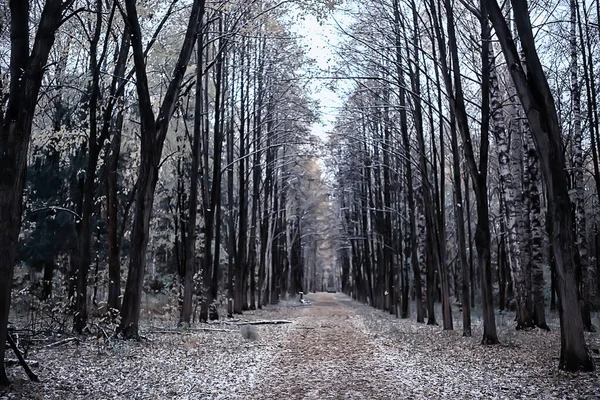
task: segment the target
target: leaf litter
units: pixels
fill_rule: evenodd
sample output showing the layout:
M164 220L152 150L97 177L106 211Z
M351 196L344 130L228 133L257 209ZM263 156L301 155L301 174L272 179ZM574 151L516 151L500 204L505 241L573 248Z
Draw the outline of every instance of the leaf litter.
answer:
M19 366L8 368L13 385L7 389L0 389L0 399L351 399L532 399L591 399L600 397L600 373L566 373L557 369L560 344L559 328L554 318L551 333L539 330L517 331L508 313L498 327L501 346L483 346L479 344L482 330L481 322L474 319L472 338L462 337L460 324L452 331L443 331L441 327L418 324L412 319L401 319L358 303L341 294L322 293L308 296L310 305L300 305L291 301L244 313L242 321L200 324L189 330L175 330L172 325L141 332L146 339L138 342L112 340L101 344L95 339L68 342L59 347L39 346L30 350L29 358L40 361L34 370L43 382L37 384L28 381ZM591 348L600 348L599 334L591 333L585 335ZM276 320L292 322L288 324L265 324ZM460 322L459 311L454 322Z

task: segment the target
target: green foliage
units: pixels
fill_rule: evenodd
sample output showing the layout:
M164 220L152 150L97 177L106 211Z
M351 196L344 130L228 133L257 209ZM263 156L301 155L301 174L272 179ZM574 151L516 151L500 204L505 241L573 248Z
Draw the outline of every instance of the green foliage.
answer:
M27 263L36 263L41 261L53 262L59 253L72 249L74 242L76 216L69 212L68 182L69 178L69 171L61 167L58 138L53 136L46 147L39 150L35 156L35 162L28 168L27 207L22 234L24 240L20 249L20 260Z

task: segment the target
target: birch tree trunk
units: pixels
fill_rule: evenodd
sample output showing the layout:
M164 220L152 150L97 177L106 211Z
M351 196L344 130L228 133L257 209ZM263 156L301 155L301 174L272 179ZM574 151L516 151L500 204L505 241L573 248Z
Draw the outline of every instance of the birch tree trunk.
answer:
M577 29L577 12L578 4L577 0L570 0L571 11L570 32L570 71L571 85L570 92L571 96L573 155L572 165L573 175L573 187L571 200L575 208L575 237L579 258L578 273L580 281L579 290L580 290L582 314L584 329L591 332L594 328L591 321L590 298L590 266L588 255L586 220L584 198L585 185L584 178L584 160L582 144L583 133L582 126L581 99L581 89L579 81L578 64Z
M569 199L563 146L554 100L536 50L527 3L516 0L511 0L515 13L515 18L525 57L526 66L522 65L511 33L496 0L484 0L489 7L490 17L503 50L506 61L510 68L511 76L528 119L540 160L550 205L549 209L552 219L552 240L559 298L559 314L561 322L561 351L559 367L569 371L585 370L590 371L594 369L594 363L587 350L584 336L580 307L574 273L575 255L573 232L574 222L570 213L564 210L571 210L571 203ZM524 71L525 66L527 70L527 76Z
M515 284L515 290L517 294L517 330L530 326L525 303L522 296L523 290L518 283L523 282L524 270L521 257L521 246L517 230L519 218L523 211L519 212L520 204L517 200L521 192L521 185L514 184L513 171L521 178L521 136L516 126L518 126L518 120L514 114L510 124L510 140L507 134L504 119L501 96L498 83L498 75L494 55L490 50L490 97L492 129L497 145L499 170L500 192L506 213L505 217L508 240L507 252L509 257L509 263ZM509 154L509 139L511 144L511 150Z

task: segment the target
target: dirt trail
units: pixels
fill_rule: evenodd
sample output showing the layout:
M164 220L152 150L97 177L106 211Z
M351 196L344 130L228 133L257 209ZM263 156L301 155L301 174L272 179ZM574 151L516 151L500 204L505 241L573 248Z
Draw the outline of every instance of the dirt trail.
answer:
M206 330L178 330L168 326L159 329L146 327L144 333L148 338L139 343L113 340L101 349L93 338L55 348L40 346L30 352L31 359L40 360L36 370L42 381L38 384L30 383L19 368L9 368L9 374L15 385L7 390L0 390L0 400L25 399L89 400L112 399L152 400L159 399L189 400L208 399L236 400L273 399L292 400L353 399L600 399L600 371L590 374L569 374L557 370L557 359L560 349L560 332L556 315L549 314L552 332L535 330L515 331L514 315L502 315L497 321L501 346L481 346L480 340L482 333L481 319L475 314L473 320L473 338L462 337L458 309L454 316L455 331L443 331L441 327L418 324L412 319L398 319L390 314L353 301L345 295L324 293L305 296L311 304L301 304L296 300L288 300L266 308L244 313L241 320L291 320L291 324L256 326L257 340L244 340L239 326L233 321L197 326ZM591 348L600 348L600 334L586 334Z
M312 304L307 307L297 308L298 314L293 316L294 323L280 344L281 349L257 385L258 390L250 394L250 398L260 398L281 399L285 398L304 399L365 399L390 398L390 390L395 390L384 383L390 379L381 360L375 359L376 345L364 327L363 319L352 309L342 304L351 301L345 296L326 293L319 293L310 297Z
M482 325L478 317L474 319L473 337L463 338L459 325L452 331L443 331L441 327L418 324L409 319L398 319L386 313L353 301L345 295L321 293L308 296L312 304L306 307L290 307L276 311L294 322L288 329L275 336L270 336L275 330L269 329L265 338L276 344L269 357L269 362L261 364L259 375L252 383L253 389L243 394L243 398L258 399L532 399L576 398L581 399L600 398L600 374L570 374L558 371L556 361L559 350L559 329L555 323L552 333L541 331L516 331L510 315L500 323L499 332L502 344L498 346L481 346L480 342ZM598 335L587 338L593 346L598 346ZM460 315L455 315L455 321L459 321Z

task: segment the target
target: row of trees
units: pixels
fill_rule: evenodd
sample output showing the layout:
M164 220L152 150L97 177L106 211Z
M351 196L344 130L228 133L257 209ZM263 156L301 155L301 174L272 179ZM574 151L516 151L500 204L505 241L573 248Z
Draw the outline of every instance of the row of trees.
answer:
M599 193L597 100L595 77L598 71L596 44L599 36L590 15L590 5L576 0L551 2L536 6L514 0L501 9L495 0L452 2L448 0L378 0L376 6L356 5L352 12L353 24L345 33L349 37L339 55L351 68L345 76L354 82L330 140L336 168L336 197L340 205L341 233L337 248L344 292L405 318L410 316L410 297L414 297L417 321L436 325L435 302L440 299L444 329L453 329L452 299L461 305L463 335L471 336L471 307L480 303L484 345L499 342L494 309L516 308L517 329L537 327L548 330L545 313L549 292L554 309L557 295L562 337L560 367L569 370L592 370L594 366L584 340L584 330L592 330L590 310L598 288L597 219ZM532 29L531 19L544 22Z
M176 292L180 292L180 323L190 324L198 306L200 321L218 317L214 305L225 297L229 315L278 301L280 296L301 291L321 279L316 267L317 253L323 253L315 233L322 221L310 216L327 200L320 184L320 168L312 155L318 146L309 129L317 117L316 108L298 75L309 62L294 35L281 23L291 13L324 11L319 1L308 1L292 6L286 2L221 0L160 1L110 0L46 0L42 6L23 0L2 3L3 20L11 23L0 32L12 47L0 66L10 80L10 88L3 89L2 130L0 137L0 275L0 338L6 338L15 261L21 261L33 271L43 271L41 297L46 302L65 305L65 312L73 314L73 330L83 334L89 329L92 305L113 318L123 338L138 338L143 290L149 286L158 288L169 273L174 277ZM0 364L0 383L8 384L4 363ZM310 276L304 276L304 259L311 259ZM5 339L0 340L0 360L4 359ZM128 259L125 281L121 263Z

